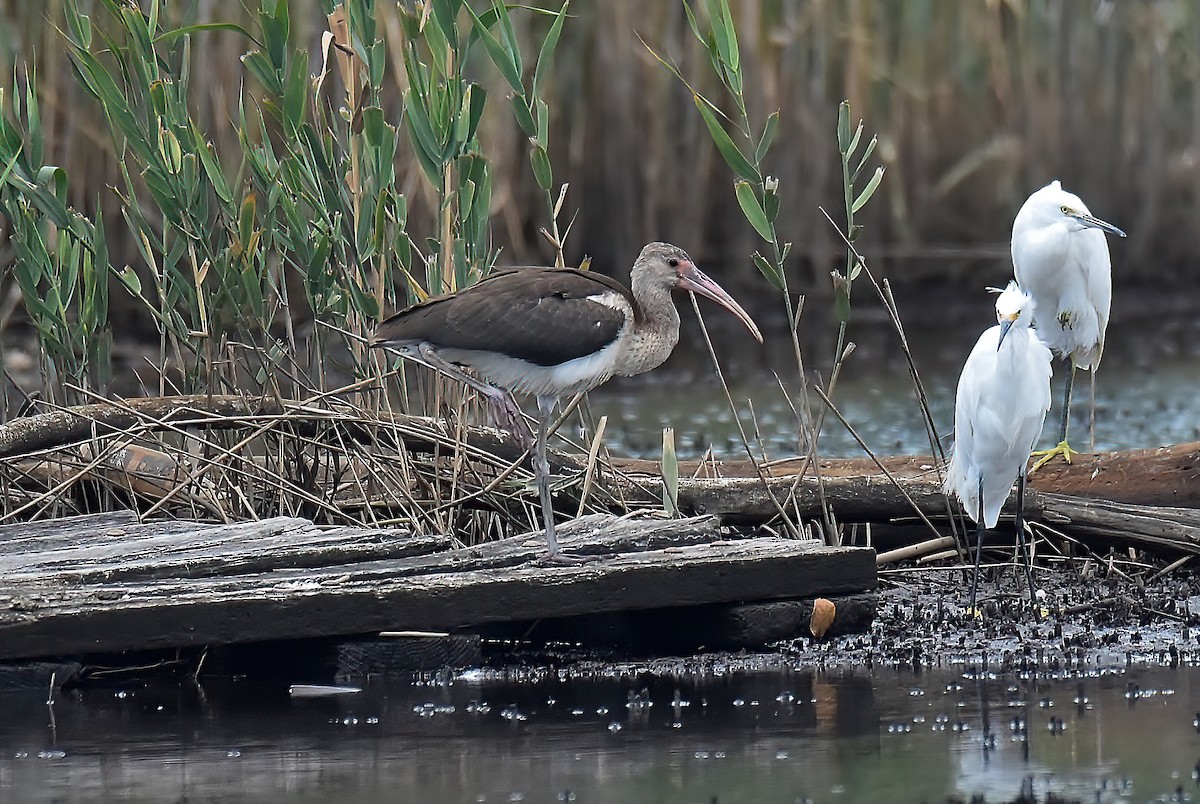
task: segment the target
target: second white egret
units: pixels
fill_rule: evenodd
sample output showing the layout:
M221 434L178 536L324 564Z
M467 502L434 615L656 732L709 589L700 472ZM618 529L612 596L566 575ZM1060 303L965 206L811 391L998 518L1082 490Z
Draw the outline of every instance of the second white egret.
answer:
M1039 337L1056 353L1068 361L1059 443L1054 448L1038 454L1044 456L1034 467L1039 467L1060 453L1070 463L1072 451L1067 440L1071 394L1075 369L1096 371L1101 360L1111 301L1111 260L1105 232L1125 238L1122 230L1092 215L1080 197L1062 189L1060 182L1056 180L1032 194L1017 213L1012 230L1011 251L1017 284L1037 302L1034 321Z
M1022 512L1025 471L1030 454L1040 435L1051 400L1050 383L1052 368L1052 353L1030 328L1036 312L1036 302L1013 281L996 299L997 324L982 333L965 363L957 387L955 411L955 444L944 485L946 492L958 496L968 517L978 523L974 570L969 607L974 614L984 529L996 527L1001 509L1010 495L1014 481L1018 482L1016 526L1019 548L1025 554L1024 527ZM1025 563L1032 600L1034 593L1031 558Z

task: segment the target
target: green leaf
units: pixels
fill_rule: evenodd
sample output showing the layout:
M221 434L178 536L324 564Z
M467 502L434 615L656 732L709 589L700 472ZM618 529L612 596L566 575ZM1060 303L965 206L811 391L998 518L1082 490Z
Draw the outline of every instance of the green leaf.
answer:
M548 191L552 188L553 182L551 165L546 150L540 145L535 145L531 148L530 159L535 177L540 187L544 190Z
M679 466L673 428L668 427L663 429L662 455L663 501L664 508L667 514L673 517L679 515L678 498Z
M753 187L748 181L738 181L735 185L735 194L744 215L760 236L768 242L774 242L774 234L770 223L762 207L759 202Z
M306 51L300 51L293 63L287 77L287 82L283 98L283 110L285 119L294 127L298 128L302 122L310 84L310 80L307 67L308 63Z
M778 192L768 189L764 191L763 208L767 218L770 222L774 223L777 219L780 202Z
M707 0L707 6L715 42L721 63L732 73L737 73L740 65L740 60L736 29L734 25L727 0Z
M755 164L761 164L766 156L772 144L776 134L781 112L777 110L768 117L765 123L763 132L756 150L755 159Z
M36 89L36 72L27 65L25 79L25 93L26 97L25 110L27 133L26 141L28 145L27 152L30 165L40 165L43 157L44 139Z
M761 183L762 179L757 169L746 158L734 143L717 119L707 100L698 94L693 93L693 100L702 117L714 143L726 162L734 172L742 178L757 184Z
M537 116L536 122L537 126L536 142L543 148L548 148L549 120L549 116L548 105L540 98L535 98L534 101L536 106Z
M377 148L382 146L385 140L389 135L389 127L385 120L382 109L378 106L372 105L362 109L363 131L366 141L369 146Z
M258 48L264 45L242 26L234 23L215 22L213 23L203 23L184 26L164 32L153 40L155 44L169 44L179 38L209 31L233 31L252 41Z
M833 271L831 275L833 281L834 291L835 310L839 323L846 323L849 321L851 309L850 302L850 283L840 273Z
M777 268L761 254L756 251L753 255L753 259L756 266L762 275L775 287L780 290L784 290L784 284L781 271Z
M518 76L523 75L522 51L513 27L507 4L502 0L492 0L492 6L496 10L504 47L513 63Z
M540 87L546 71L547 71L560 38L570 0L565 0L562 5L544 40L540 49L535 66L532 85L532 94L535 98L540 97Z
M863 122L860 120L856 128L846 151L845 156L847 160L852 156L858 145L863 131Z
M537 133L536 126L529 108L523 95L515 95L510 99L514 117L516 121L526 136L531 137L535 137Z
M439 33L448 46L452 43L457 43L458 33L456 21L458 10L460 4L459 0L433 0L432 5L433 18Z
M837 131L839 150L843 155L848 153L850 141L849 105L848 101L842 101L839 105Z
M283 95L283 87L275 68L262 51L255 50L244 54L241 58L242 62L249 71L262 85L270 95L277 97Z
M483 86L475 84L470 84L467 89L466 95L464 99L466 127L459 140L465 144L474 139L485 106L487 94Z
M876 170L869 181L858 196L854 201L851 208L852 213L859 211L870 199L878 187L883 177L885 170L881 165Z
M513 57L497 39L468 3L466 7L473 20L475 30L483 44L491 59L516 94L520 96L524 96L524 88L522 84L519 66Z
M122 271L116 273L117 277L125 288L134 296L141 296L142 290L141 280L135 270L127 264Z
M91 40L91 26L89 17L79 12L76 0L67 0L65 15L68 28L70 30L73 43L85 49L90 48Z
M874 152L878 143L878 136L873 136L866 148L857 166L851 175L852 184L856 180L869 159Z

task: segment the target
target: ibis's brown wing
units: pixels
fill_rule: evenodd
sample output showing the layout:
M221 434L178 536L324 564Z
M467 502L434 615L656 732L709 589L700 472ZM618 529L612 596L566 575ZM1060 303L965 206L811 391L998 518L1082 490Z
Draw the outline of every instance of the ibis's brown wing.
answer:
M633 307L627 289L604 275L570 269L523 268L497 271L477 284L456 293L426 300L382 322L376 333L374 343L408 343L426 341L438 347L496 352L540 366L550 366L595 353L615 340L626 320L625 311L593 299L600 296L623 297Z

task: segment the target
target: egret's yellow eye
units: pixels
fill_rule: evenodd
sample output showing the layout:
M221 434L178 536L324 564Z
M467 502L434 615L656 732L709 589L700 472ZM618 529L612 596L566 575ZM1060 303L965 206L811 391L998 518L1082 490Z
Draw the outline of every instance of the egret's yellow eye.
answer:
M1073 214L1073 210L1069 207L1065 205L1060 206L1060 210L1063 214L1068 215Z

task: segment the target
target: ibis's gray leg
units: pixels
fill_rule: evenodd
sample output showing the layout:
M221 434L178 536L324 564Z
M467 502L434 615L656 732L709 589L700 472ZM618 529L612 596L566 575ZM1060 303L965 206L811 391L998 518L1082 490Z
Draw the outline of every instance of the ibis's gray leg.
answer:
M1032 544L1026 553L1026 542L1024 536L1024 525L1023 508L1026 479L1026 473L1023 467L1018 476L1016 520L1017 542L1025 567L1030 594L1031 605L1034 609L1036 618L1037 606L1036 592L1032 572Z
M982 542L985 530L984 511L983 482L980 478L978 490L977 533L976 531L977 540L971 589L969 610L972 617L976 616L976 602L978 579L980 571Z
M551 484L552 477L547 452L548 431L557 399L549 396L538 396L539 422L533 458L536 481L542 509L548 551L543 561L564 564L573 564L584 563L590 559L567 555L561 552L556 536Z
M549 426L556 400L552 397L537 397L539 412L539 421L534 458L535 475L542 508L548 551L548 558L554 560L561 554L555 532L554 512L552 507L550 466L547 455L547 441Z
M491 405L498 424L516 437L525 448L529 448L533 441L532 434L517 404L510 393L506 390L482 381L468 374L457 366L441 357L431 343L424 341L417 346L417 356L409 352L403 353L465 384L483 394Z

